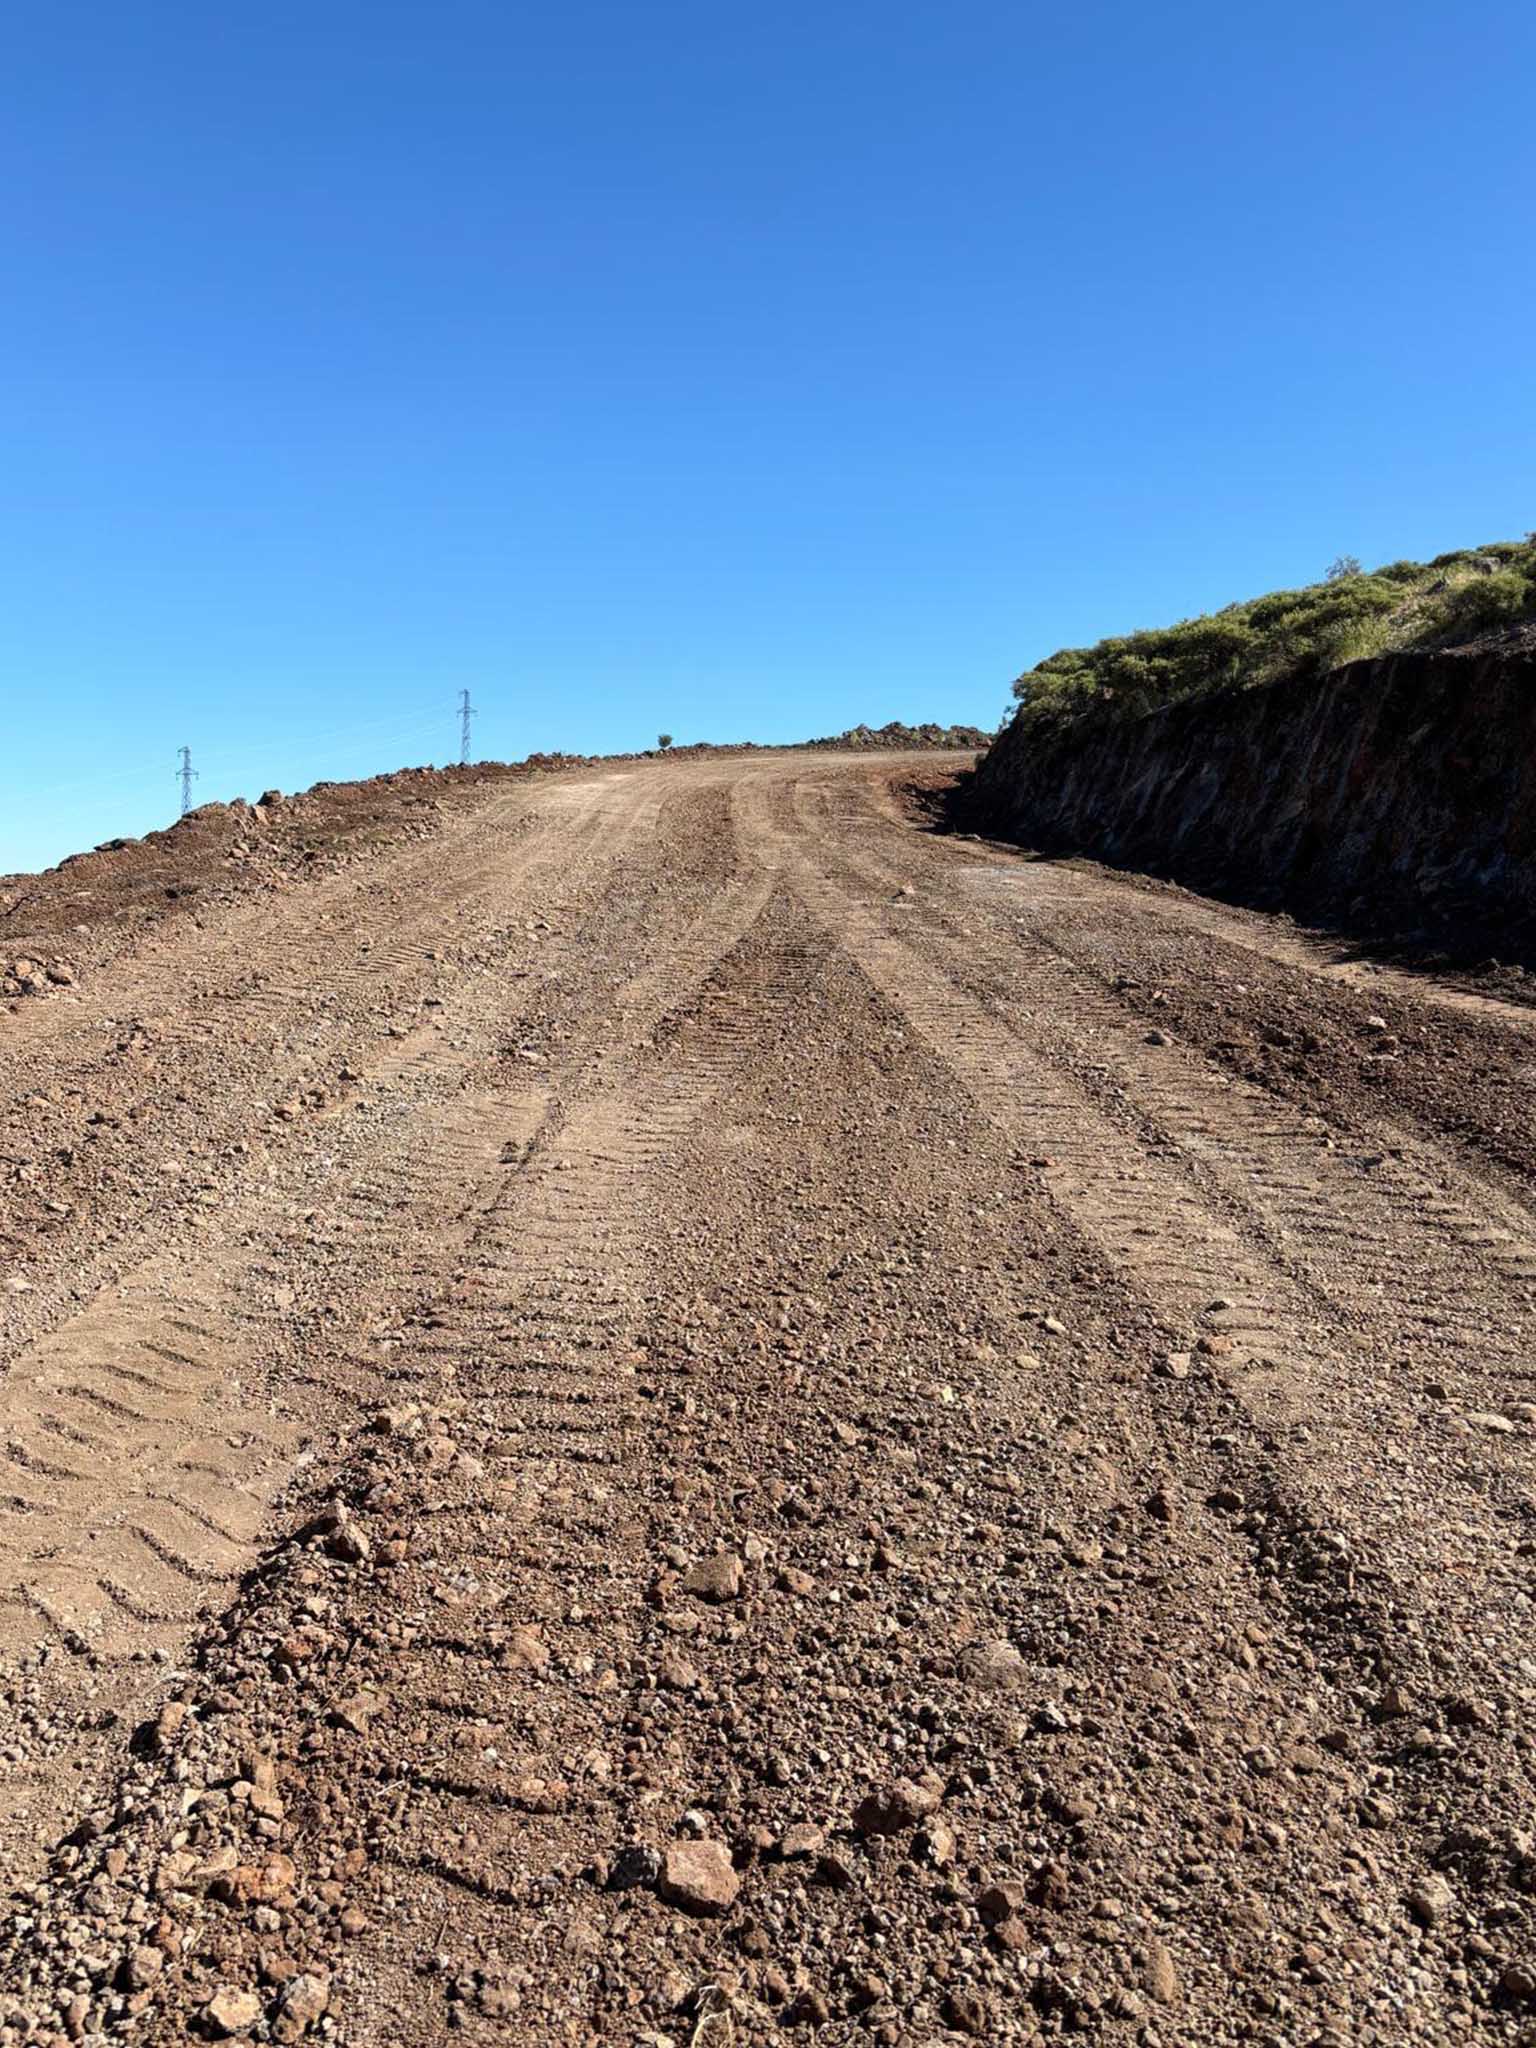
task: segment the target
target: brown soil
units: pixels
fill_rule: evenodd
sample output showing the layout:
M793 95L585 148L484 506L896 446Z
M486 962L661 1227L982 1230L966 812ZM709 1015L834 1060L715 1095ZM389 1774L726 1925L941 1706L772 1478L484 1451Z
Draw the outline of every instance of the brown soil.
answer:
M754 753L431 785L375 794L368 829L250 875L218 836L182 835L157 888L199 888L195 910L69 921L75 977L0 1009L6 1207L0 1244L0 1848L13 1896L0 1941L0 2040L671 2043L1031 2041L1066 2035L1156 2045L1521 2041L1536 2017L1536 1839L1530 1832L1536 1341L1532 1013L1424 975L1367 973L1280 921L920 829L903 791L933 758Z

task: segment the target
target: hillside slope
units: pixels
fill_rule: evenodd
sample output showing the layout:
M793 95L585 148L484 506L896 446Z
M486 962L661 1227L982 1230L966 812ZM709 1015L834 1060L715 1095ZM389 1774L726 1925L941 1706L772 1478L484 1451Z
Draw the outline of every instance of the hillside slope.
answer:
M965 824L1049 852L1069 852L1148 869L1187 885L1346 921L1357 933L1441 942L1454 933L1464 950L1524 955L1536 913L1536 543L1530 538L1367 572L1342 561L1322 584L1271 595L1175 625L1058 652L1017 680L1018 709L953 807Z
M968 822L1047 851L1073 851L1152 869L1196 888L1234 887L1269 902L1349 914L1376 927L1439 934L1457 920L1481 931L1528 936L1536 908L1536 651L1519 646L1406 654L1345 665L1305 685L1282 684L1177 704L1143 718L1040 733L1021 721L1003 732L962 801Z

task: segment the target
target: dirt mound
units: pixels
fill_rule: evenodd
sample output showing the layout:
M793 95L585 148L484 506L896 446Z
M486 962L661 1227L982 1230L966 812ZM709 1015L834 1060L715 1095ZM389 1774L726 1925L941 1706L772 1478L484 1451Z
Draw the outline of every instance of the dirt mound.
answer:
M203 913L255 893L278 894L438 832L443 819L475 803L488 787L581 764L565 757L537 757L522 764L481 764L465 769L404 769L354 783L322 782L297 795L269 791L255 802L209 803L143 838L115 838L41 873L0 876L0 969L36 953L81 972L95 967L169 918ZM44 994L42 987L11 989L0 979L0 993Z

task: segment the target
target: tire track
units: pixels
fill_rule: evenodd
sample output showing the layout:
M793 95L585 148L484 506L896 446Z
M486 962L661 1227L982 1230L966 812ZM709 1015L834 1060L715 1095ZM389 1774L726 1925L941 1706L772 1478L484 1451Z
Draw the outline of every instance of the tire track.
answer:
M180 1006L135 1015L133 989L114 982L98 1001L113 1004L108 1041L92 1040L85 1066L74 1065L77 1033L67 1027L32 1080L46 1079L52 1108L39 1128L36 1097L13 1110L9 1137L0 1131L0 1157L31 1158L29 1204L53 1200L65 1218L49 1227L55 1284L0 1303L0 1354L71 1308L111 1251L119 1265L133 1258L134 1230L162 1231L170 1212L195 1212L208 1187L240 1183L228 1165L253 1139L280 1135L273 1118L305 1124L315 1101L337 1101L336 1074L348 1070L353 1088L388 1084L435 1030L423 1005L457 999L469 956L490 972L513 970L539 951L527 920L563 896L596 889L654 824L659 798L642 790L608 791L613 814L605 817L601 784L547 792L550 822L523 837L504 875L495 866L505 798L470 841L473 858L460 890L451 862L455 847L421 850L369 886L343 876L353 901L339 909L306 895L284 900L275 919L270 905L243 906L227 931L159 999ZM143 1172L146 1134L166 1129L165 1148L197 1158L199 1170L156 1177ZM105 1218L76 1192L82 1170L128 1182ZM91 1103L112 1104L100 1128L79 1129ZM282 985L259 986L281 963ZM373 930L339 922L355 913ZM167 979L177 955L167 937Z
M1412 1216L1411 1195L1382 1214L1363 1179L1344 1214L1329 1182L1316 1172L1299 1181L1292 1163L1300 1131L1269 1099L1219 1080L1191 1089L1187 1067L1171 1083L1107 1032L1066 1044L1054 1020L1075 1016L1076 991L1048 953L1030 958L1007 998L975 992L976 943L892 888L892 872L807 830L793 808L764 824L799 895L1025 1156L1037 1160L1045 1189L1082 1233L1135 1282L1185 1344L1201 1344L1256 1426L1319 1530L1339 1533L1364 1577L1374 1576L1424 1640L1445 1627L1472 1633L1507 1679L1527 1652L1524 1626L1497 1590L1518 1580L1515 1546L1533 1519L1525 1450L1500 1436L1451 1438L1460 1452L1415 1469L1397 1438L1404 1425L1400 1388L1374 1371L1383 1328L1409 1370L1455 1371L1470 1343L1485 1344L1507 1372L1529 1355L1522 1303L1511 1300L1507 1332L1455 1315L1459 1279L1445 1259L1465 1260L1467 1246L1432 1217L1409 1235L1410 1260L1397 1259L1391 1237ZM1443 1487L1453 1482L1462 1517L1447 1557Z
M640 1341L650 1316L650 1209L667 1203L668 1166L774 1030L789 1028L799 994L798 931L786 937L783 910L751 879L725 893L675 949L642 976L650 1036L625 1048L590 1096L555 1116L474 1237L462 1280L432 1312L425 1340L415 1343L417 1394L452 1388L455 1441L486 1479L455 1489L452 1469L416 1518L408 1609L441 1618L402 1628L402 1691L423 1671L442 1672L380 1789L376 1833L389 1844L383 1868L431 1890L415 1911L504 1942L507 1913L542 1914L548 1871L589 1853L595 1813L618 1792L602 1765L654 1664L633 1668L628 1643L638 1615L654 1661L666 1639L646 1598L649 1544L634 1544L660 1462L653 1434L662 1420L643 1389ZM427 2023L435 1994L405 1959L384 1959L369 2002ZM625 1011L637 1023L638 990Z
M686 900L657 902L649 878L656 832L676 789L622 790L612 818L567 792L582 837L520 864L498 913L533 901L545 926L534 975L513 964L460 976L449 1000L355 1071L347 1092L295 1128L284 1169L264 1187L246 1189L183 1254L158 1254L18 1353L0 1393L0 1678L12 1676L0 1705L0 1748L24 1748L27 1726L67 1723L84 1695L113 1699L122 1713L143 1686L145 1658L170 1660L251 1556L275 1493L317 1440L300 1416L307 1400L331 1416L342 1392L383 1399L441 1364L436 1334L408 1362L388 1320L414 1297L438 1295L507 1185L538 1153L541 1134L582 1096L605 1101L633 1035L654 1030L761 914L766 892L739 875L672 939ZM504 1054L509 1022L544 990L562 990L584 1015L584 1031L530 1074ZM589 985L601 965L583 899L621 930L650 928L657 954L607 992ZM11 1775L0 1808L0 1832L19 1840L57 1797L49 1755ZM561 1228L572 1212L565 1178L554 1180L550 1214ZM300 1300L289 1278L295 1241L310 1255ZM623 1022L622 1041L603 1031L609 1014Z

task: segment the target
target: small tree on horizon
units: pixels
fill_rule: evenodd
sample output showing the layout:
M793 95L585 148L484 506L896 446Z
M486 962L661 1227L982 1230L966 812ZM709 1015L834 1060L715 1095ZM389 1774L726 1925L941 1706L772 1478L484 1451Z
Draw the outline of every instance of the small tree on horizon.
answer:
M661 750L667 750L671 748L673 744L673 735L666 733L658 735L658 745Z
M1338 582L1359 576L1362 572L1362 566L1358 558L1352 555L1340 554L1326 570L1326 580L1331 583Z

